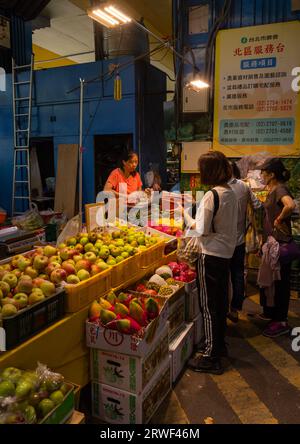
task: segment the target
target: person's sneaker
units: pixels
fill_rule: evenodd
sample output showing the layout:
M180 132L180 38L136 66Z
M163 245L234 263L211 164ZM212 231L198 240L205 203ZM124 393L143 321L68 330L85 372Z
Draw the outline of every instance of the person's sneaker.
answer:
M263 332L263 335L267 337L274 338L283 335L287 334L290 332L290 328L288 324L280 322L271 322L266 328Z
M198 357L190 359L187 364L190 369L196 372L209 373L220 375L223 374L223 369L219 360L217 359L213 359L208 357L198 356Z
M227 317L231 322L235 323L238 323L239 319L239 315L237 310L231 310L227 313Z

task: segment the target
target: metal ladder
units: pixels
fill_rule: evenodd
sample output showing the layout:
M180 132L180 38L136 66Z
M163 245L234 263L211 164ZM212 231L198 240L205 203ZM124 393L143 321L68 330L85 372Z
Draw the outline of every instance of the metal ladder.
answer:
M14 143L14 155L13 178L12 209L12 215L16 215L24 213L31 206L30 149L31 118L32 104L32 89L34 61L34 56L32 55L30 64L19 66L16 65L14 59L12 61L12 76L13 98Z

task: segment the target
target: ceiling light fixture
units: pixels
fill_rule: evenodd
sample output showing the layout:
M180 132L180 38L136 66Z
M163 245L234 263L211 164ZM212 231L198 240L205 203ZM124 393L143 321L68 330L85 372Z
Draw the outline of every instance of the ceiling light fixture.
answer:
M113 6L109 6L104 8L105 11L110 14L114 17L121 21L123 24L129 23L133 20L127 16Z
M121 24L120 23L115 17L114 17L108 14L101 9L97 8L98 9L88 10L88 16L103 25L103 26L111 28Z
M148 29L140 23L134 19L129 17L122 12L114 6L106 4L101 4L103 9L99 8L100 7L88 9L87 13L89 17L98 22L102 25L106 27L111 28L115 27L119 25L125 25L129 23L133 23L144 31L151 35L155 38L167 48L171 50L174 54L184 62L191 64L195 70L196 69L199 73L199 69L182 55L176 51L176 50L171 44L169 40L164 40ZM208 83L196 77L194 80L190 82L188 86L192 88L196 91L209 87Z
M209 84L202 80L198 79L193 79L188 85L188 86L197 91L197 90L204 89L209 87Z

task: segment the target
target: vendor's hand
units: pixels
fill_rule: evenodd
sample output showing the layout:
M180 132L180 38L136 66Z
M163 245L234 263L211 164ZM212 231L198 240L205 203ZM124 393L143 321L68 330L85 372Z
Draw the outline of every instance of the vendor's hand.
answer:
M151 196L151 189L150 188L146 188L145 191L145 192L148 198L149 197Z

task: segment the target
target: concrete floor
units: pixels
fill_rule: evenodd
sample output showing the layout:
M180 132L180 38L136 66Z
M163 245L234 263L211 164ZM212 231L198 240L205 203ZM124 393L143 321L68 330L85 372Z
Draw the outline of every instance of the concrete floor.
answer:
M266 323L249 316L246 313L257 313L261 311L256 287L248 287L248 297L244 305L244 311L238 324L232 324L229 320L227 341L229 352L229 358L224 359L223 363L226 370L223 375L217 376L198 373L186 369L179 378L172 392L164 402L152 419L151 424L203 424L207 423L224 424L300 424L300 352L293 352L291 344L292 340L291 336L284 336L274 339L266 338L260 334ZM300 300L295 293L296 298L291 301L289 322L292 327L300 326Z

